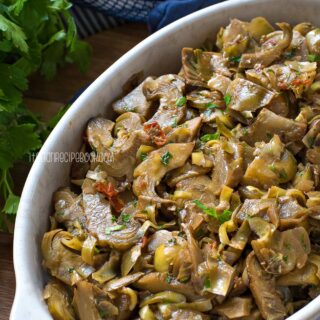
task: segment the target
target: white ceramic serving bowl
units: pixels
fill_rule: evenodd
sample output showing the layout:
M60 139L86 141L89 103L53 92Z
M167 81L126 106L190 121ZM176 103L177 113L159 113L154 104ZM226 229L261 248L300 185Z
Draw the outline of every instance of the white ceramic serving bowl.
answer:
M42 237L48 226L48 217L52 210L51 204L53 192L59 187L68 184L70 163L49 163L41 160L48 152L76 152L80 146L82 133L89 118L102 114L112 118L113 114L110 103L121 94L123 84L134 74L142 70L145 76L150 75L159 75L178 71L180 67L180 53L182 46L195 47L203 42L208 36L214 37L219 28L228 24L230 18L237 18L247 20L257 16L263 16L272 22L288 22L295 23L307 21L319 26L320 0L231 0L196 12L175 22L152 35L132 49L109 68L78 98L53 131L42 148L30 172L23 191L15 227L14 246L14 263L16 278L16 293L11 315L11 320L43 320L52 319L48 312L46 305L42 297L42 293L46 276L41 266L41 259L40 245ZM320 296L289 318L290 320L305 319L311 320L320 319Z

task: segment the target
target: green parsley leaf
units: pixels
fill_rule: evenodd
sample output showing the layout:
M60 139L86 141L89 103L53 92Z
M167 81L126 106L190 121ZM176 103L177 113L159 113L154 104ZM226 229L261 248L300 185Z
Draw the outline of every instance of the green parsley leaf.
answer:
M15 47L16 47L23 52L26 53L28 52L28 46L26 42L26 36L25 34L19 26L5 17L4 15L0 14L0 30L3 34L6 39L12 41Z
M172 275L168 274L166 278L166 282L169 283L171 283L173 281L174 277Z
M177 125L177 117L174 117L173 123L172 123L171 127L173 128L177 127L178 123Z
M294 49L288 52L284 52L283 54L286 59L290 59L294 57L295 56L296 50Z
M204 282L204 286L206 289L211 288L211 282L209 278L206 278Z
M239 63L241 59L241 56L235 56L233 57L229 57L229 62L232 62Z
M116 222L117 220L116 216L112 215L111 220L112 222Z
M288 179L288 176L286 171L284 170L286 169L281 169L279 172L279 177L280 179L284 179L284 180Z
M215 208L209 208L204 205L198 200L197 200L192 201L196 204L196 206L203 210L203 212L207 214L217 220L222 224L223 223L230 220L230 219L232 212L228 210L224 210L223 213L219 214L217 212Z
M130 221L131 219L131 215L129 214L123 214L121 217L122 221L126 223Z
M309 145L309 147L312 147L314 145L315 141L315 137L310 136L310 137L307 138L307 141Z
M6 131L1 134L0 139L0 169L6 170L11 167L14 161L20 159L30 151L38 149L41 145L41 141L39 135L35 131L35 125L29 123L27 124L17 125L6 129Z
M105 233L107 234L105 235L110 235L112 232L121 230L125 229L125 226L123 225L114 225L116 226L107 227Z
M215 209L216 208L209 208L204 205L198 200L195 200L193 201L197 206L198 207L203 210L203 212L216 219L218 219L218 215Z
M180 97L180 98L176 100L176 105L180 107L184 106L186 104L187 100L188 99L184 96Z
M68 273L73 273L75 270L75 268L71 267L69 268L68 269Z
M222 223L223 223L230 220L232 213L233 212L229 210L225 210L222 212L223 213L219 215L219 222Z
M175 245L177 242L176 238L172 238L168 240L168 244L173 245Z
M105 317L106 319L107 313L105 310L101 309L99 309L99 313L100 317L104 319Z
M308 54L308 61L311 62L320 62L320 55L310 54Z
M78 39L75 22L69 10L72 4L67 0L52 0L48 1L36 0L14 0L12 1L2 1L0 5L0 192L4 206L0 210L0 230L8 228L6 221L14 222L13 217L18 205L18 197L12 193L13 183L9 171L14 165L17 160L29 160L25 157L33 151L38 151L42 144L68 107L62 108L47 124L30 111L23 104L23 93L28 87L28 76L38 71L47 78L52 78L55 74L58 67L66 63L75 63L82 72L89 66L90 50L88 44ZM11 215L4 219L3 214Z
M218 108L219 108L219 106L214 104L211 102L207 104L206 108L203 113L206 117L209 117L211 114L213 110L213 109Z
M207 104L206 108L208 109L212 109L219 108L219 106L211 102Z
M161 157L161 161L163 165L167 166L169 164L169 160L173 157L171 153L168 151L162 156Z
M231 95L230 94L226 94L224 97L224 101L227 107L228 105L229 107L229 105L231 101Z
M147 153L143 152L140 154L140 160L143 161L146 159L147 159L148 155Z
M221 133L217 132L212 134L206 134L204 135L199 139L203 142L207 142L211 140L215 140L219 139L220 135L220 134Z
M279 178L284 180L288 179L288 177L287 172L283 168L280 170L277 169L279 168L276 168L274 164L270 165L267 167L273 172L279 176Z
M271 164L273 165L270 165L268 166L269 170L270 170L275 173L277 173L277 169L276 169L275 165Z
M19 205L20 197L17 196L13 194L10 194L6 201L5 205L3 209L4 212L8 214L16 214L17 210Z

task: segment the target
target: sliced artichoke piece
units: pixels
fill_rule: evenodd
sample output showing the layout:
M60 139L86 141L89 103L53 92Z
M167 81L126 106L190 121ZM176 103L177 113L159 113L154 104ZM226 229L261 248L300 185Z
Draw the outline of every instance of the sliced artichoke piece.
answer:
M183 295L179 293L171 291L164 291L152 295L145 298L140 302L140 307L143 307L147 305L159 303L181 303L186 302L186 297Z
M190 155L194 147L194 142L188 143L172 143L150 153L147 159L137 166L134 172L135 179L133 183L133 190L136 196L142 196L149 199L153 199L157 201L162 201L156 193L155 188L160 182L167 172L182 166L186 161Z
M217 306L216 309L219 314L229 319L233 319L238 318L249 316L251 311L252 305L252 299L249 297L233 297L228 299L220 305Z
M219 194L223 185L233 188L236 187L241 180L243 176L244 172L244 153L243 146L239 143L235 141L227 141L223 140L218 143L216 143L212 146L211 151L214 157L214 166L212 176L213 187L215 194Z
M252 53L246 53L241 56L239 67L242 68L254 68L255 65L259 65L259 67L266 67L270 65L274 61L279 58L284 50L291 44L292 38L292 30L289 24L285 23L278 23L277 25L282 29L283 33L283 38L279 42L272 46L268 49L262 50L258 52Z
M238 78L233 81L228 88L227 93L232 98L229 105L230 109L241 112L252 112L257 110L268 105L275 96L275 93L268 90L263 87L245 79Z
M225 55L228 57L239 57L246 50L249 43L248 23L241 21L237 19L232 19L229 25L224 29L220 31L217 38L221 43L217 43L218 47L220 47ZM218 36L221 34L221 37Z
M281 232L277 230L268 234L257 240L253 240L251 243L255 253L262 266L266 272L277 275L286 274L296 268L296 267L300 269L306 264L308 256L310 252L310 242L309 237L306 231L303 227L298 227ZM260 223L256 217L252 219L256 219L255 223Z
M75 313L70 303L70 297L71 299L70 293L60 282L52 280L46 286L44 290L43 296L46 301L48 305L48 309L51 314L55 320L76 320Z
M105 149L111 147L113 143L114 139L112 136L112 131L114 127L114 122L104 118L98 117L89 121L86 132L89 144L90 144L91 148L99 153L103 152Z
M133 283L138 281L144 274L142 272L138 272L120 278L114 279L111 280L104 285L104 290L108 291L112 291L117 290L121 288L125 287Z
M157 293L163 291L167 291L167 290L176 292L184 295L192 301L200 298L200 295L196 294L193 287L189 284L182 283L174 278L167 281L168 273L152 272L145 275L138 280L134 285L137 288L141 290L147 290L153 293Z
M113 103L112 106L114 111L120 114L127 112L135 112L141 115L146 118L150 116L151 111L152 107L152 104L148 101L143 93L143 89L144 83L150 81L150 79L154 79L151 77L147 77L142 83L129 93L127 95Z
M317 274L318 270L316 266L310 263L308 263L301 269L297 268L290 272L284 275L280 276L277 280L277 285L280 286L286 286L284 287L293 286L304 286L309 285L318 286L320 282L319 277L318 279Z
M72 235L69 233L60 229L56 229L48 232L44 236L42 242L42 253L44 261L43 262L44 267L48 268L51 274L58 279L65 283L69 285L73 285L92 274L94 270L91 266L85 263L81 258L81 256L73 252L65 247L62 243L62 239L71 239Z
M316 55L320 55L320 28L316 28L306 34L306 39L309 52Z
M282 142L287 143L297 141L301 141L304 136L306 131L307 125L306 123L300 122L277 115L271 111L265 108L263 108L253 123L249 127L245 135L243 135L242 139L252 146L257 142L263 141L268 142L275 134L279 136Z
M251 37L252 37L258 42L259 42L262 36L270 33L274 31L274 29L268 21L263 17L254 17L250 22L248 26L248 30Z
M260 311L263 318L268 319L280 320L284 319L287 313L285 306L276 290L276 285L274 277L267 273L263 270L253 252L249 254L246 260L246 264L249 281L249 285L251 292Z
M165 130L166 127L171 127L173 118L175 118L178 124L182 120L185 115L186 111L186 99L184 96L185 84L182 78L176 75L172 74L164 75L156 79L149 78L149 80L144 82L143 89L144 94L148 101L159 101L159 106L155 114L148 120L147 125L154 122L158 123L161 128Z
M267 189L272 186L288 182L295 176L297 169L296 161L294 157L284 146L277 135L275 135L268 144L260 143L255 152L256 157L254 159L248 167L244 175L242 182L245 185L249 185Z

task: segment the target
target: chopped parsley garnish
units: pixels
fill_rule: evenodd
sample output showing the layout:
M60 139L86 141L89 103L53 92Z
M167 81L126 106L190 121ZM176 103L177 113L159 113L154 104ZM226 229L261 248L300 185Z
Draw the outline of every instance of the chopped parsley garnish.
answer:
M105 233L108 235L110 235L112 232L121 230L125 229L125 226L123 225L114 225L116 226L107 227Z
M72 267L68 268L68 273L72 273L76 270Z
M188 99L184 96L180 97L180 98L176 100L176 105L180 107L184 106L186 104L187 100Z
M211 140L215 140L219 139L220 135L220 134L221 133L217 132L212 134L206 134L204 135L199 139L203 142L207 142Z
M320 62L320 55L310 54L308 54L308 61L311 62Z
M116 222L117 220L116 216L112 215L111 220L112 222Z
M294 57L295 55L296 49L294 49L288 52L284 52L284 54L283 54L285 58L290 59Z
M286 179L284 180L288 179L288 176L285 170L283 169L282 168L279 172L279 178L282 179Z
M133 206L136 207L137 207L137 205L138 201L136 199L132 201Z
M173 128L177 127L178 123L177 125L177 118L175 117L171 126Z
M276 174L277 174L280 179L284 179L284 180L288 179L288 177L287 173L284 168L280 169L280 170L275 167L275 164L274 166L273 164L268 166L269 170L270 170Z
M169 164L169 160L173 157L171 153L168 151L162 156L161 157L161 163L166 166Z
M226 94L224 97L224 101L227 107L228 105L229 107L229 105L231 101L231 95L230 94Z
M172 238L168 240L168 244L173 245L175 245L177 242L176 238Z
M239 63L241 59L241 56L236 56L232 57L229 57L228 61L229 59L229 62L234 62Z
M268 167L272 172L276 173L277 171L276 167L272 164L273 165L269 165Z
M212 109L219 108L219 106L211 102L207 104L206 109Z
M143 151L140 155L140 160L143 161L148 157L148 154L144 152Z
M315 137L313 137L311 136L307 138L307 141L310 147L312 147L313 146L315 141Z
M304 235L302 233L300 237L300 242L303 247L306 252L307 250L307 245L305 241Z
M206 278L204 282L204 287L207 288L211 288L211 282L209 278Z
M288 263L288 256L286 255L284 256L283 257L283 261L286 263Z
M107 312L105 310L101 309L99 310L99 314L101 318L105 318L107 316Z
M217 213L216 209L214 208L209 208L207 207L198 200L196 200L192 201L196 204L196 206L200 208L205 213L219 221L221 224L225 222L230 220L232 213L232 212L228 210L224 210L221 214Z
M169 283L171 283L173 281L174 277L172 275L168 274L166 278L166 282Z
M214 104L214 103L211 102L207 104L206 108L203 113L206 117L209 117L211 114L213 110L214 109L219 108L219 106Z
M130 221L131 219L131 215L129 214L123 214L121 217L122 221L126 223Z
M225 210L221 213L223 214L220 214L218 219L220 223L223 223L230 220L232 213L233 212L229 210Z

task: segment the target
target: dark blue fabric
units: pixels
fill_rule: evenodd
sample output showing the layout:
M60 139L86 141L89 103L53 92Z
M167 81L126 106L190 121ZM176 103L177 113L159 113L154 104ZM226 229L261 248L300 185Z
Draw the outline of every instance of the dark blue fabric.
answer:
M84 29L82 33L85 36L93 33L95 29L98 20L101 19L101 14L107 15L105 24L109 25L113 25L115 20L110 22L110 17L117 19L122 19L127 21L148 23L150 31L153 32L158 30L176 20L193 12L203 8L224 1L222 0L72 0L74 4L76 4L78 9L74 12L78 19L77 22L80 29ZM90 15L86 10L91 9ZM92 21L92 19L96 19L96 21Z
M204 8L208 6L222 2L224 0L168 0L159 4L154 8L152 10L149 14L148 20L148 24L151 32L157 31L158 30L176 20L198 10Z

